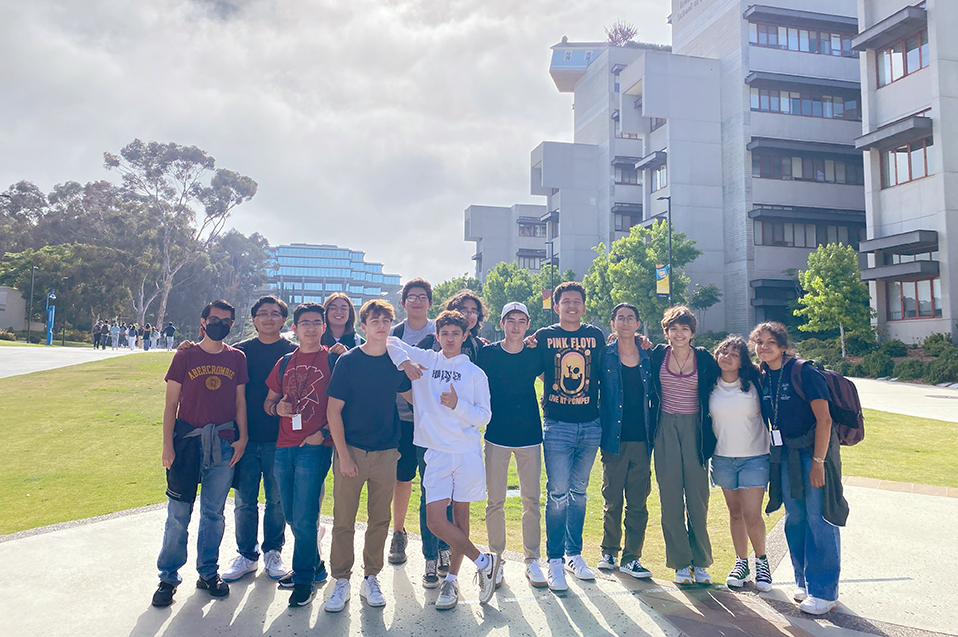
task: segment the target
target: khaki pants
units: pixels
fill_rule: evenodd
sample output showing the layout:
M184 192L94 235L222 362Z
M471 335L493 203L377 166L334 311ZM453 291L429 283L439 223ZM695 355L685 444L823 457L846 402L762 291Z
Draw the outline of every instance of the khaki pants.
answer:
M698 414L683 415L669 414L662 412L654 446L654 463L661 504L661 521L666 548L666 563L668 567L677 570L692 566L705 568L712 564L712 554L707 528L707 514L709 494L708 471L699 461L699 451L701 442L701 425Z
M399 453L397 449L368 452L349 445L348 449L359 470L358 477L345 477L341 474L338 456L334 456L334 518L331 549L329 558L332 577L337 579L350 577L354 560L354 528L362 490L365 484L367 491L367 511L368 519L363 552L363 563L364 575L376 575L383 569L385 544L391 519L391 505Z
M602 552L615 556L619 553L622 536L622 523L623 503L625 511L625 541L621 563L625 565L641 557L649 516L646 502L651 490L651 462L645 442L627 441L621 443L618 455L602 452L603 477L602 492L604 503Z
M523 510L521 520L524 554L526 562L538 560L540 556L541 530L540 486L542 462L541 455L541 445L517 448L501 446L485 441L485 468L487 488L486 523L488 540L491 550L500 555L504 552L506 544L506 530L504 508L506 496L509 464L511 455L515 454Z

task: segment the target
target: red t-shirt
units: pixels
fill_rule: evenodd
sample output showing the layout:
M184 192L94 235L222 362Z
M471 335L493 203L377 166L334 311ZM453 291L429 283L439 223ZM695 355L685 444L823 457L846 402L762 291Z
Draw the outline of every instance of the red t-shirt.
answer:
M322 429L328 429L326 391L330 376L327 347L323 346L319 351L312 353L302 353L298 348L294 351L285 371L282 386L280 389L279 369L282 359L277 362L267 379L266 384L271 391L285 395L293 407L294 413L302 414L302 428L295 432L292 428L292 418L281 416L276 446L281 447L294 447L300 445L304 439ZM327 436L323 443L329 446L333 444L331 438Z
M249 382L245 353L227 345L217 354L208 353L197 343L187 349L177 350L164 380L174 381L182 385L176 417L195 427L202 427L209 423L222 424L236 419L236 404L237 388ZM219 432L220 437L227 440L234 440L234 432L230 429Z

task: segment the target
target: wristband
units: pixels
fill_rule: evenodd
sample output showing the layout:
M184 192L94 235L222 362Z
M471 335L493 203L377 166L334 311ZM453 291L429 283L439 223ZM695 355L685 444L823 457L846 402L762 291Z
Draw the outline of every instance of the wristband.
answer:
M814 457L813 456L813 460L818 463L823 464L824 462L824 458Z

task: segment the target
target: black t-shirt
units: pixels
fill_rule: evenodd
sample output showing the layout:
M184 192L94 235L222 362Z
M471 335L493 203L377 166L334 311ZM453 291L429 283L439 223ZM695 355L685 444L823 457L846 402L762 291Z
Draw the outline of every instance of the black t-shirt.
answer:
M535 349L523 348L519 353L510 353L501 348L502 343L498 342L483 347L479 352L477 365L485 372L489 383L492 417L485 431L485 439L494 444L507 447L524 447L540 444L542 440L542 430L540 414L535 391L535 379L541 372L541 356Z
M584 324L577 330L572 332L562 329L558 323L536 331L537 349L541 356L541 368L544 372L543 410L545 417L554 420L573 423L589 422L599 418L599 380L602 374L605 348L604 336L598 328Z
M643 405L645 398L644 387L641 378L640 366L629 367L624 365L620 365L623 396L621 432L620 441L647 442L645 416Z
M244 352L246 357L249 380L245 388L249 441L260 443L276 443L279 425L279 417L268 415L263 408L268 392L266 380L276 363L282 356L295 350L297 346L283 337L271 344L264 344L257 337L238 343L233 347Z
M771 423L773 428L780 429L785 438L797 438L803 436L816 426L817 420L810 406L810 402L817 399L830 399L825 377L809 363L802 367L802 385L805 401L798 396L791 382L792 368L796 359L792 358L778 370L765 369L762 387L762 413ZM776 393L778 397L777 419L776 417L775 402Z
M346 444L367 451L378 451L398 448L400 437L400 422L397 411L395 394L411 390L411 384L405 373L397 369L387 354L379 356L369 356L358 346L339 357L332 374L327 390L327 396L344 401L342 415Z

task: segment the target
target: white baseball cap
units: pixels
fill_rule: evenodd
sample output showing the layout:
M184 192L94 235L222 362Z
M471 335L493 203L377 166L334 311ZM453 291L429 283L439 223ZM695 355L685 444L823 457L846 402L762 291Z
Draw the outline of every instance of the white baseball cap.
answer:
M501 314L501 319L503 319L511 312L516 311L520 311L528 317L530 316L527 307L523 303L519 302L509 302L503 306Z

